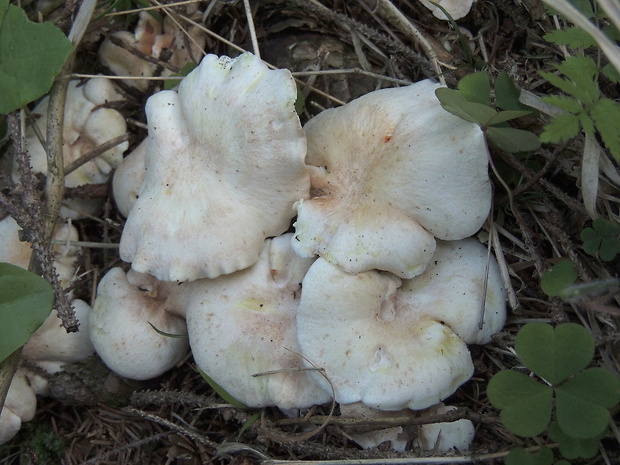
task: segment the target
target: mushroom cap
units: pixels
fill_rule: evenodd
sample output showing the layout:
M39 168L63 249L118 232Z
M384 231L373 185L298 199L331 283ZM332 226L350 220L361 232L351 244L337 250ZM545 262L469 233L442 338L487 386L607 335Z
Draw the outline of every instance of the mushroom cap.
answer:
M52 312L45 321L31 336L27 343L23 346L22 357L34 363L45 362L61 362L60 364L80 361L94 353L94 349L88 334L88 321L91 308L86 302L77 299L72 302L78 320L80 324L80 331L69 333L61 326L56 312ZM54 372L59 370L54 368Z
M432 3L437 3L446 10L453 20L457 20L466 16L471 9L474 0L439 0L435 1L427 0L420 0L423 5L429 9L436 18L443 20L448 20L445 14L435 5Z
M0 261L7 262L23 268L28 268L32 250L29 242L23 242L19 240L19 231L22 229L12 217L8 216L0 221ZM55 244L52 248L55 261L54 265L61 281L61 283L65 288L69 286L74 276L76 269L76 264L80 248L63 244ZM55 228L53 239L61 241L77 241L79 238L77 229L71 223L58 223Z
M455 449L462 451L470 450L475 434L475 429L473 423L467 419L461 419L451 422L444 422L421 425L418 429L418 437L414 440L414 445L425 450L435 450L439 452L446 452ZM444 414L457 408L453 406L445 406L443 404L433 409L435 414Z
M7 408L3 408L0 414L0 445L5 443L12 439L19 431L21 427L22 422L20 417L11 410Z
M37 399L34 389L31 387L25 371L19 367L12 379L6 398L5 402L0 414L0 444L7 442L15 436L20 429L22 422L26 422L32 420L36 412Z
M440 85L427 80L405 87L379 90L359 98L341 107L324 111L309 121L304 128L307 136L308 150L306 161L310 168L313 198L297 203L298 216L295 226L296 233L293 248L302 256L318 255L352 273L376 269L389 271L403 278L410 278L422 272L430 260L435 248L435 237L446 240L462 239L475 233L487 217L491 204L491 186L487 170L487 151L483 135L479 127L445 111L433 93Z
M487 255L487 248L473 238L459 241L440 241L430 264L423 274L403 282L399 290L403 304L409 305L412 311L423 313L439 321L443 322L467 344L485 344L491 341L492 336L503 328L506 318L506 296L497 262L493 256L489 256L489 270L486 291L486 298L482 299L485 287ZM484 303L484 317L480 314ZM483 324L481 329L479 326L481 319Z
M160 283L151 278L151 288L144 285L148 280L141 276L133 276L135 272L126 273L120 268L113 268L103 278L99 284L96 300L89 319L89 335L95 349L107 366L119 375L136 380L143 380L157 377L174 366L186 355L188 347L187 337L171 337L160 334L150 324L162 332L175 335L185 335L187 331L185 321L171 310L184 307L185 301L181 291L171 292L172 283ZM135 285L132 281L140 283Z
M212 278L246 268L257 260L265 238L281 234L287 230L294 213L293 202L309 196L309 177L304 163L305 138L295 111L296 86L288 70L271 70L259 59L248 52L234 59L209 55L181 83L178 91L162 91L151 97L146 106L149 130L146 152L146 175L137 200L128 217L120 243L121 259L132 263L133 270L149 273L164 281L187 281L206 277Z
M290 235L286 234L266 241L258 262L248 269L211 280L202 280L191 283L192 291L188 305L187 320L192 350L197 365L237 400L250 407L277 406L282 409L301 408L328 402L331 396L316 385L308 375L308 371L295 370L304 366L299 351L296 334L295 317L301 289L300 282L313 260L296 256L290 248ZM285 372L255 377L251 375L275 370L290 370Z
M400 279L390 274L372 271L351 275L320 257L310 268L302 283L303 290L297 316L298 339L303 356L315 366L324 368L326 377L334 387L336 399L339 403L361 402L370 407L384 410L423 409L435 404L451 394L473 374L473 366L469 352L464 342L447 326L429 316L402 305L397 290L401 283ZM327 381L317 374L309 372L324 389L330 389Z
M491 256L484 309L484 325L480 328L487 254L485 247L474 239L451 242L439 241L431 262L423 274L404 281L390 274L373 271L352 275L322 259L318 259L309 270L303 282L303 291L297 318L298 338L303 355L317 366L325 368L327 377L334 385L337 401L343 403L362 402L370 407L391 410L402 408L422 409L435 404L449 395L473 374L473 365L465 343L487 343L492 335L502 328L506 317L505 294L497 264Z

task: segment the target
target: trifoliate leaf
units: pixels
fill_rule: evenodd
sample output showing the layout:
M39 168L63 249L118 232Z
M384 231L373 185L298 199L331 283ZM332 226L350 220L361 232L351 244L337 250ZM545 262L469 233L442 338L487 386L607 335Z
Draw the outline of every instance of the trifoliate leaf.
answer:
M503 370L492 377L487 388L487 395L493 406L501 410L501 419L505 426L514 433L524 437L532 437L544 432L551 418L552 400L553 390L548 386L543 385L523 374L515 371Z
M558 423L563 432L570 436L581 439L596 438L606 430L610 420L609 408L613 407L620 401L620 380L610 372L601 368L592 368L579 373L556 389Z
M573 283L576 279L579 276L569 260L564 260L559 262L548 270L546 271L541 280L541 287L546 294L551 297L555 297L559 295L563 288Z
M498 127L492 126L487 128L486 134L489 139L489 141L499 148L508 152L513 153L523 152L537 150L540 146L540 140L536 135L528 131L507 127Z
M2 328L2 337L0 337L0 361L2 361L12 353L26 343L30 336L45 320L50 314L54 301L54 294L51 286L45 279L22 268L6 263L0 263L0 328Z
M558 143L567 141L579 134L580 129L579 116L569 113L565 113L551 119L549 123L544 126L544 131L539 135L541 142L548 143Z
M549 447L542 447L538 452L529 452L522 448L517 448L510 451L505 460L505 465L551 465L553 461L553 453Z
M554 328L550 325L542 323L530 323L523 326L515 338L515 349L519 358L524 365L536 374L550 383L555 385L585 368L592 360L594 353L594 342L592 336L585 327L574 323L567 323L561 324Z
M602 139L605 145L615 159L620 161L620 126L618 123L620 120L620 105L613 100L606 98L602 98L590 109L590 114L594 122L594 124Z
M616 255L620 254L620 238L615 238L603 238L601 244L599 251L599 256L602 261L610 261L615 259Z
M603 218L598 218L593 221L593 229L597 232L602 236L606 236L611 237L620 236L620 224L614 222Z
M9 0L0 0L0 114L8 113L40 97L49 91L52 85L54 77L60 72L72 48L71 43L61 30L49 22L40 24L29 21L24 11L20 8L9 4Z
M514 84L506 72L501 71L495 81L495 105L499 108L505 110L515 110L532 111L531 109L519 101L520 91Z
M485 72L476 72L463 77L459 82L457 86L460 93L466 100L488 106L491 105L490 86L490 82L488 74Z
M483 126L497 113L493 108L481 104L468 101L459 91L445 88L440 88L435 91L436 95L440 102L442 107L447 111L467 121L473 122Z
M557 106L557 107L574 114L581 113L583 110L583 106L581 102L575 98L564 95L549 95L551 96L546 96L540 99L547 103Z
M604 261L610 261L614 259L616 255L620 253L620 224L618 224L602 218L599 218L593 221L593 228L586 228L580 233L580 238L583 242L584 251L593 256L597 256Z
M567 27L563 29L556 30L544 35L543 38L549 42L552 42L558 45L565 45L571 48L576 48L580 47L587 48L596 45L596 41L586 32L582 29L575 27Z
M598 439L580 439L569 436L559 427L557 420L551 422L549 429L549 435L551 439L559 443L559 448L562 455L568 459L583 458L592 458L598 453Z

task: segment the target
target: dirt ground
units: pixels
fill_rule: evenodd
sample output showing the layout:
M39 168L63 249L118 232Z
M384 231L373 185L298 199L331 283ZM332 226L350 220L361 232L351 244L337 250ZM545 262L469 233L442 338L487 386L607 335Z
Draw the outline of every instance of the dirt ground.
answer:
M0 464L213 464L294 463L322 460L340 464L375 463L464 463L472 454L409 451L399 455L384 445L365 452L349 439L349 431L335 418L308 439L304 433L320 425L330 406L312 408L305 421L290 422L277 409L265 409L261 415L227 406L202 379L189 355L179 366L157 379L146 382L127 381L112 374L95 358L69 368L68 372L51 380L52 397L40 399L37 415L14 440L0 447ZM295 72L341 70L332 74L298 74L299 88L305 97L303 122L323 109L351 100L375 89L436 76L437 61L448 85L454 87L460 78L472 72L472 64L494 77L505 70L518 87L540 95L556 92L538 73L563 58L563 51L541 37L557 27L540 0L477 0L469 14L457 22L472 52L468 58L451 23L437 19L416 0L392 0L430 44L430 50L395 22L375 12L375 0L260 0L251 2L254 27L263 60ZM618 303L611 294L604 300L570 303L547 297L540 287L540 273L565 256L570 259L584 281L618 274L619 258L607 263L584 254L579 232L591 223L581 196L580 175L583 140L578 137L563 145L544 145L534 153L512 154L492 149L492 159L505 184L492 175L495 191L492 219L501 226L499 236L503 255L512 273L512 289L516 298L505 329L484 347L471 347L476 370L474 377L446 401L460 408L454 417L472 419L477 430L472 452L480 463L502 463L506 453L516 447L539 447L545 439L522 439L504 428L484 392L489 379L501 369L513 367L515 360L510 351L517 331L526 321L579 322L589 328L597 340L597 360L619 372L620 342L617 329ZM198 3L200 10L210 9L203 25L210 31L205 50L218 55L237 56L240 49L252 50L250 27L242 0ZM74 73L110 74L98 60L97 49L106 34L135 25L136 14L95 19L76 59ZM109 185L100 185L79 194L106 198L106 207L100 218L75 222L84 241L118 243L124 219L114 206ZM86 275L74 286L76 294L89 302L99 278L111 267L123 265L114 249L84 249L80 264ZM161 81L153 81L145 92L123 87L128 99L118 108L129 121L130 147L134 148L146 136L144 105ZM600 212L608 218L618 217L618 188L601 176ZM573 463L605 464L620 463L620 449L615 438L601 440L601 453L595 459ZM72 18L73 1L49 7L45 15L66 30ZM539 134L546 119L543 115L519 119L517 126ZM187 15L186 4L163 10L163 14ZM396 419L392 421L408 429L417 429L420 421ZM620 97L612 85L604 90L609 98Z

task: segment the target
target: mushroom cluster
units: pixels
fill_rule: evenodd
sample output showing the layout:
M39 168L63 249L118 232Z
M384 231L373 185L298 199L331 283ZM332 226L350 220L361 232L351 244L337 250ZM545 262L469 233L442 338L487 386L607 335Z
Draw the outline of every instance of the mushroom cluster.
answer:
M56 312L52 312L40 327L33 333L28 341L23 347L21 357L27 364L21 363L11 383L4 406L0 414L0 444L9 440L20 430L22 423L30 421L34 416L37 404L36 395L48 395L48 375L63 371L63 365L81 360L95 353L86 328L91 308L87 303L75 298L72 302L76 316L81 328L78 332L66 333ZM78 248L61 243L78 240L78 230L69 223L56 225L53 239L62 244L53 246L54 264L61 283L65 288L70 286L76 272L78 255ZM0 261L27 268L32 251L29 243L21 242L19 238L20 227L12 217L8 216L0 221Z
M380 90L314 117L302 128L294 108L297 88L288 70L271 70L253 54L245 53L234 59L208 55L176 90L159 92L147 101L148 136L133 168L142 185L125 185L119 192L133 192L122 201L128 216L120 244L121 257L132 265L128 274L115 268L101 281L90 321L90 337L105 363L125 376L142 379L157 376L186 356L187 340L169 336L188 334L191 351L199 368L247 407L276 406L286 411L335 400L342 404L360 403L381 410L424 409L438 404L472 376L473 365L467 344L485 344L505 322L504 292L496 263L472 236L480 229L491 208L491 186L487 171L487 151L480 128L444 111L433 94L438 85L426 80L406 87ZM287 232L295 216L294 232Z
M76 80L70 82L67 91L63 130L63 159L66 167L100 145L126 133L126 122L120 112L112 108L108 108L108 104L122 100L122 96L118 94L110 80L103 78L93 78L83 84ZM128 142L123 142L106 151L92 160L86 162L65 177L65 186L76 187L107 182L113 171L122 161L124 152L128 146ZM49 97L44 97L32 112L33 118L32 124L27 127L25 139L27 149L34 172L45 174L47 170L47 157L44 139L40 139L45 132L49 102ZM94 214L102 203L98 200L67 199L61 211L61 216L75 219L84 218L85 214ZM17 164L14 164L13 180L18 181Z
M167 65L166 69L160 71L162 76L171 76L175 70L180 70L186 63L198 61L202 55L206 40L206 34L196 26L191 26L185 31L168 16L161 22L148 12L142 11L139 15L139 19L133 34L128 31L122 31L114 32L104 40L98 51L101 63L117 75L144 79L124 79L125 84L143 91L147 90L149 83L148 78L154 76L158 70L158 62ZM198 19L202 16L202 12L196 10L194 5L187 6L193 10L186 12L191 19Z

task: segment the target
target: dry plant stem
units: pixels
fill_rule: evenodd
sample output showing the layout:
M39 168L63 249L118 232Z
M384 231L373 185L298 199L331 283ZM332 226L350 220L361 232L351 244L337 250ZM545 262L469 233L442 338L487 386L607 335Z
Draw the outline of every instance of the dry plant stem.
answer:
M386 36L375 29L346 16L335 12L320 3L316 0L286 0L290 3L316 16L322 20L330 22L340 26L345 25L344 29L350 34L351 29L355 30L372 40L376 44L382 46L401 59L405 59L410 62L419 64L423 73L428 77L434 77L436 74L433 64L429 63L425 57L391 38Z
M253 52L256 56L260 58L260 51L253 19L253 15L251 7L249 0L243 0L247 21L248 26L251 39Z
M178 432L186 435L192 439L198 442L208 446L215 450L217 448L217 444L203 436L196 433L188 428L176 424L170 421L156 415L148 413L132 407L126 407L121 410L130 414L136 415L142 418L149 420L166 427L172 431Z
M500 424L500 420L496 417L478 414L473 412L466 408L458 408L443 414L425 415L423 414L416 418L406 415L399 415L398 412L394 412L394 416L374 419L361 418L331 417L320 415L316 415L305 418L286 418L273 422L273 426L290 426L310 423L311 424L322 424L329 418L329 424L351 427L365 427L369 426L378 427L385 427L410 425L415 426L435 423L452 422L462 419L468 419L476 423L495 424Z
M608 58L616 70L620 73L620 47L616 46L610 39L592 23L567 0L544 0L544 2L565 16L578 27L582 29L593 37L601 49ZM610 16L615 25L620 22L617 5L615 8L608 7L608 3L613 5L613 2L599 1L602 7Z
M507 456L510 451L485 454L475 454L460 456L426 457L412 457L392 458L370 459L322 460L315 461L311 460L265 460L261 462L264 465L414 465L435 464L442 465L464 463L494 462ZM529 452L537 452L544 446L535 446L524 449ZM548 444L544 447L556 448L558 444Z
M63 134L65 103L69 80L60 79L55 81L50 92L46 140L47 162L47 175L45 189L45 224L44 243L49 245L64 196L64 173L63 150L64 141ZM70 58L62 71L68 71L71 66L72 59Z
M400 10L394 6L390 0L376 0L376 5L374 9L383 19L391 24L404 34L415 42L421 45L427 54L430 61L442 85L446 85L439 63L436 52L430 43L424 36Z
M166 432L159 433L140 440L135 441L129 444L127 444L121 447L117 448L81 463L80 465L94 465L102 463L102 461L107 460L121 452L132 449L136 448L141 447L152 442L160 439L170 434L167 430Z

